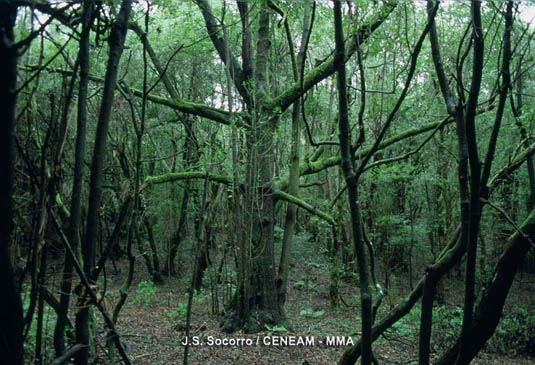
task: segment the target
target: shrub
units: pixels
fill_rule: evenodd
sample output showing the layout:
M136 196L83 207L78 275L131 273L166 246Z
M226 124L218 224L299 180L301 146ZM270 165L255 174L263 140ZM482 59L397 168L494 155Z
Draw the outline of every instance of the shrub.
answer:
M487 343L485 348L487 351L507 355L522 355L535 356L535 314L530 312L525 308L521 308L502 318L494 334Z
M150 306L151 301L156 297L157 289L152 281L141 281L138 285L135 296L134 303L142 305L146 307Z

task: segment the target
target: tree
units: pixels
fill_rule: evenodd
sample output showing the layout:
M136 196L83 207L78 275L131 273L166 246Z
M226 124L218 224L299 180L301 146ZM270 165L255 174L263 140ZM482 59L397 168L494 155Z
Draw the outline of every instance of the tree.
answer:
M80 78L78 94L77 121L77 128L73 185L73 191L71 199L70 216L69 239L73 246L74 251L81 247L80 236L80 229L82 206L82 197L83 173L85 158L86 131L87 113L87 99L90 67L89 62L89 41L91 25L94 17L93 13L94 5L92 1L86 1L83 6L83 11L82 30L78 55L78 60L80 71ZM60 301L58 311L58 318L54 332L54 344L57 357L65 352L64 333L67 320L73 272L73 264L70 256L66 252L62 280Z
M98 119L91 169L90 189L88 201L88 213L85 238L82 248L84 267L84 271L87 277L91 277L95 267L96 243L98 228L98 220L102 191L102 174L105 155L109 123L113 101L113 97L116 86L119 63L123 50L132 3L132 0L125 0L121 2L121 7L110 33L109 42L109 55L104 84L103 94ZM89 306L83 306L76 315L76 342L89 346ZM89 360L89 348L86 347L78 352L76 359L76 364L87 364Z
M17 58L20 47L15 43L14 29L17 12L17 7L12 1L0 1L0 65L4 71L0 77L0 97L6 107L2 125L1 141L2 155L0 171L1 203L4 210L4 216L0 224L0 289L4 294L4 298L1 302L0 309L0 354L5 361L12 364L23 364L22 307L19 288L16 282L12 264L11 245L11 236L13 224L12 196L13 192L14 142L15 115L17 100Z
M242 68L231 53L219 29L211 8L205 0L197 0L212 42L220 58L230 69L234 84L250 114L245 121L247 130L246 139L247 159L245 177L244 205L250 213L244 219L245 233L245 245L240 245L242 251L246 248L255 259L250 263L241 266L243 270L231 313L231 319L227 321L226 328L232 330L244 326L249 327L254 323L249 316L252 312L257 311L256 317L263 323L280 323L285 321L282 305L282 300L278 297L275 270L273 231L274 222L273 141L275 130L279 120L279 114L299 99L303 93L334 73L334 58L310 71L303 79L275 97L270 99L269 81L267 76L268 56L270 49L269 33L270 29L269 3L264 3L259 11L256 53L254 72L249 83L249 73L243 69L248 70L251 63L250 44L246 37L242 45ZM371 32L378 28L395 6L395 2L388 2L380 11L377 17L362 26L349 41L348 58L355 52L358 42L364 42ZM181 111L189 112L228 124L225 112L216 112L204 107L192 110L182 103L167 104ZM254 330L254 325L248 330Z
M435 354L439 363L469 363L490 339L506 309L505 300L533 240L532 106L522 100L532 94L533 31L518 18L523 4L473 1L469 3L428 1L426 7L412 1L350 2L227 1L157 2L51 2L23 0L5 3L2 58L6 63L5 100L9 101L4 147L7 155L4 197L11 218L3 222L3 280L10 300L4 302L19 311L21 290L25 311L4 319L17 335L8 346L26 346L28 362L47 363L55 349L56 364L75 356L81 365L106 355L113 363L116 349L125 363L131 362L116 328L140 279L159 296L164 273L192 279L168 292L167 303L178 302L178 308L167 313L188 336L193 333L199 302L210 297L210 316L220 316L222 331L303 330L285 310L286 302L296 309L294 290L304 290L318 302L300 312L338 316L337 312L316 311L316 306L341 305L356 316L360 341L340 355L339 364L376 363L385 355L373 352L373 342L389 329L394 332L413 308L421 311L411 333L419 342L419 363L427 365ZM440 316L453 302L463 310L464 320L444 341ZM444 283L457 285L464 294L444 302ZM186 346L184 364L203 349ZM92 335L105 324L106 346L100 346L101 336ZM45 333L55 324L53 350ZM145 286L138 286L134 306L144 294ZM56 264L62 267L59 281L51 270ZM57 321L47 321L49 311L57 313ZM134 262L141 255L147 271ZM397 290L406 291L407 297L398 299ZM68 108L76 100L77 112Z

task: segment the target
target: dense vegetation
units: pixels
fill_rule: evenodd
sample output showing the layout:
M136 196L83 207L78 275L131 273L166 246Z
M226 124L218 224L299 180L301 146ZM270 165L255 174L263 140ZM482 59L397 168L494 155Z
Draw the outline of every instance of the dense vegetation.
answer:
M319 362L362 363L468 364L483 351L509 356L535 356L535 326L533 289L535 221L534 123L534 30L527 17L535 7L525 1L288 0L108 0L65 1L0 0L0 97L4 102L1 142L1 203L6 217L0 221L0 304L0 357L9 364L145 362L129 338L146 326L164 331L149 338L165 341L165 325L178 332L181 341L207 330L221 340L258 333L351 336L355 343L335 350L319 346L312 349ZM175 341L172 360L160 358L160 363L285 363L291 360L261 351L246 360L241 358L201 360L201 347ZM386 357L384 340L405 343L394 356ZM150 315L152 323L133 325L127 318ZM303 351L294 363L312 362ZM303 329L308 320L319 324Z

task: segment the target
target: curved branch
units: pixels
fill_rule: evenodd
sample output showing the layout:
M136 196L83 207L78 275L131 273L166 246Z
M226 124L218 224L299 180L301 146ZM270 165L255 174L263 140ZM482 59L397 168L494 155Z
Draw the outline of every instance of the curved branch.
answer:
M498 184L502 181L510 174L517 169L531 156L535 154L535 143L532 143L523 153L505 167L498 172L490 181L488 185L488 189L491 190Z
M279 190L275 190L273 193L276 198L282 200L286 201L304 209L305 210L321 218L331 225L335 223L334 218L330 215L316 208L303 200L298 198L294 196Z
M231 186L232 184L232 179L223 175L207 173L202 171L194 171L192 172L186 172L172 173L156 176L150 176L146 178L144 182L139 188L140 193L149 187L153 185L192 179L206 179ZM280 190L273 190L273 196L277 199L283 200L296 205L328 222L330 224L334 224L334 218L330 215L316 208L303 200Z
M334 56L330 56L329 60L321 64L310 71L304 77L301 84L299 81L278 96L270 100L265 102L264 108L283 112L305 93L321 81L334 74L335 70ZM387 0L375 18L361 26L355 33L347 42L346 61L357 51L357 44L362 45L370 36L388 17L397 5L397 0Z
M226 52L231 48L225 45L225 39L220 32L219 28L225 24L219 25L217 20L213 14L210 6L207 0L195 0L195 2L201 11L204 19L206 28L209 34L211 40L221 60L226 64L228 59L230 63L231 73L236 88L247 104L250 102L250 97L245 84L246 78L236 58L232 55L230 51Z
M202 117L226 125L230 125L230 116L227 111L211 107L204 104L195 103L181 99L164 97L153 94L146 95L147 99L157 104L164 105L181 112ZM59 68L46 68L46 71L51 72L69 75L72 75L72 71ZM136 97L143 97L143 91L135 88L129 88ZM18 68L28 71L38 69L38 66L32 65L25 65ZM103 78L90 74L89 79L94 82L103 83ZM246 124L238 122L237 125L242 128ZM243 120L247 120L246 115L242 115Z
M164 105L181 112L206 118L219 123L227 125L230 125L230 117L227 111L213 108L203 104L195 103L180 99L162 97L154 94L147 94L147 99L157 104ZM131 88L133 94L138 97L144 96L142 90ZM238 126L242 126L244 125L238 122Z
M402 155L389 158L381 159L383 160L376 161L366 166L363 172L364 172L370 169L381 165L399 161L407 159L411 156L419 152L431 139L436 133L440 129L449 121L450 122L453 120L449 117L446 117L424 140L417 148L406 153Z
M445 125L452 123L453 119L449 119L428 123L418 128L408 130L392 137L384 140L378 145L377 151L383 149L407 138L413 137L429 131L433 131L442 124ZM307 161L300 165L300 176L317 173L323 170L340 164L341 159L339 155L329 157L316 161ZM359 159L370 151L371 147L369 147L355 153L355 159Z
M373 145L365 155L360 164L356 173L357 177L362 174L367 164L376 151L389 128L404 100L408 93L410 85L415 73L418 58L424 41L431 27L431 22L434 18L438 9L438 2L432 11L428 23L419 38L414 48L410 58L410 67L404 85L405 85L397 101L384 124L376 140Z

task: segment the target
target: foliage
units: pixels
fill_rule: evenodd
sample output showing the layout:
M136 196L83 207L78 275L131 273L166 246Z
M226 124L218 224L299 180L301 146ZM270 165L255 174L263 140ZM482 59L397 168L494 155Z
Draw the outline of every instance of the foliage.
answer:
M316 318L322 317L325 313L325 311L323 310L314 310L311 308L307 308L300 311L300 315L303 316L307 317Z
M184 296L184 301L179 301L176 308L170 310L166 310L165 313L167 317L174 320L177 319L185 319L187 312L187 303L188 297L187 292ZM200 304L204 302L207 297L206 291L202 288L199 290L194 292L193 303ZM172 296L172 293L168 293L169 300Z
M444 350L456 339L462 324L462 308L458 307L451 308L444 305L434 306L433 315L433 339L432 343L435 351ZM394 324L391 329L392 334L409 338L414 342L418 342L418 332L421 315L421 306L415 306L409 313Z
M154 284L154 282L149 280L150 281L141 281L138 285L134 299L134 303L144 306L146 308L150 306L151 302L155 299L158 289Z
M504 316L500 322L493 336L487 343L485 347L487 351L501 354L511 356L527 355L527 356L535 357L535 313L531 310L525 307L520 307Z
M280 325L274 325L272 326L268 324L265 325L265 326L268 331L268 336L279 335L287 332L287 330L284 326Z
M463 309L457 306L452 308L444 305L441 305L434 308L433 313L433 318L434 334L433 341L435 350L444 350L456 339L462 325Z
M526 308L520 307L502 318L494 334L485 346L485 351L511 356L518 356L522 355L535 356L535 315ZM462 325L462 321L463 311L461 307L449 307L445 305L439 305L434 308L433 313L433 338L432 343L435 351L440 352L446 349L456 340ZM393 325L391 331L400 336L405 336L416 342L418 341L418 326L421 314L420 306L416 306L404 317Z
M187 302L179 302L176 308L169 310L165 312L166 316L173 320L178 319L184 319L186 318L187 310Z
M405 336L414 339L412 340L417 340L417 334L416 330L421 316L421 309L419 306L415 306L408 314L394 324L391 328L390 332L397 335L405 337Z

